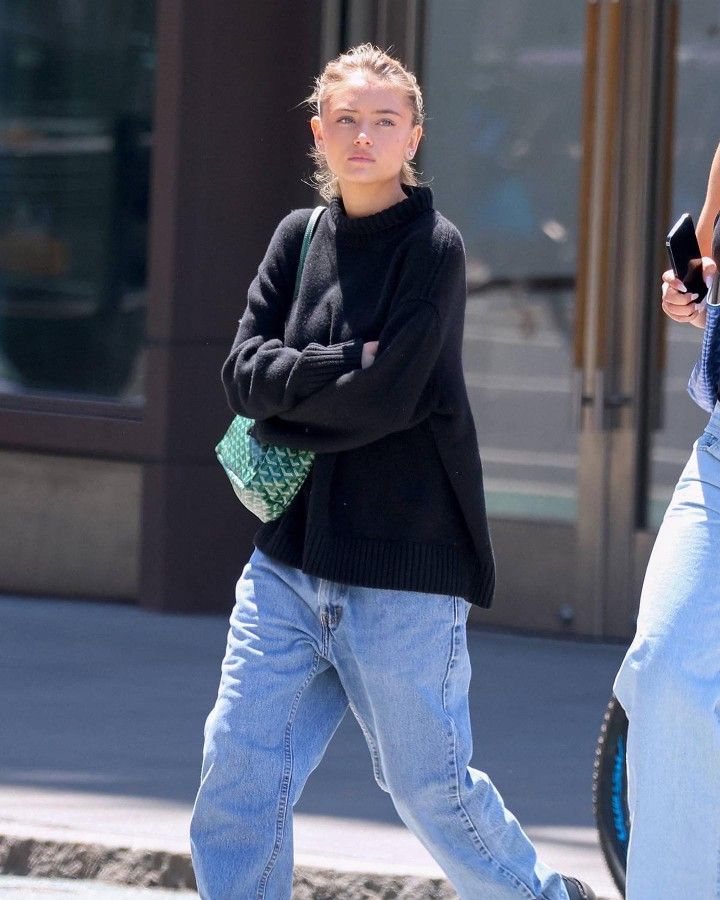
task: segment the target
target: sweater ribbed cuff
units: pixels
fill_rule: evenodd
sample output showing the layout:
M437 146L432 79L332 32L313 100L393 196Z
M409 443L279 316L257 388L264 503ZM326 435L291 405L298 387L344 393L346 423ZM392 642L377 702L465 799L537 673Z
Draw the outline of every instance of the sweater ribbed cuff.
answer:
M306 393L311 394L320 389L323 385L345 373L361 367L363 340L359 338L327 346L312 342L304 350L301 355L302 385Z

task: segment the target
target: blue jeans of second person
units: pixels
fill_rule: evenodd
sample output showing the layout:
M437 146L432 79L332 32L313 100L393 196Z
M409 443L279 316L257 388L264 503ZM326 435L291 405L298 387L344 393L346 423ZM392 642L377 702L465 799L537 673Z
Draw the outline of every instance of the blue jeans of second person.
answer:
M718 403L703 434L698 438L679 480L657 536L645 576L636 633L614 682L614 693L628 714L627 768L629 809L631 820L626 879L626 900L718 900L720 896L720 407Z
M217 699L205 723L201 779L190 823L191 853L200 895L205 900L291 900L293 865L293 809L311 772L317 767L349 704L367 740L377 784L390 795L399 815L445 871L463 900L516 900L520 898L569 899L559 875L539 861L534 848L486 774L468 765L472 752L468 694L471 670L466 641L466 619L472 604L457 596L354 586L307 575L254 549L238 581Z

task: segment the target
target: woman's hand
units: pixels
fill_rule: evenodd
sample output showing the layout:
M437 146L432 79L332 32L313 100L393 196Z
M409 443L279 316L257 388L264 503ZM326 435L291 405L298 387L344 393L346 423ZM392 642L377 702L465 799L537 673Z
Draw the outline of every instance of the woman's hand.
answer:
M694 302L697 295L688 293L681 280L677 278L672 270L666 270L662 276L662 307L665 313L673 320L682 323L689 323L699 328L704 328L706 319L706 304L705 299L700 303ZM716 273L717 268L713 260L708 257L703 257L703 277L707 285Z
M374 361L377 351L379 343L378 341L371 341L363 344L363 347L361 357L361 367L364 369L369 367Z

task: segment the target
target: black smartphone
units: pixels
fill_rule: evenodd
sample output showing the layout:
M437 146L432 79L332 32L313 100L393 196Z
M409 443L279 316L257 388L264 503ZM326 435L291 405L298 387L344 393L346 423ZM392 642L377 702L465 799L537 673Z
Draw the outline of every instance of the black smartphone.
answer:
M667 236L666 245L672 268L675 274L683 283L689 292L698 295L696 302L700 303L707 293L708 289L703 278L702 267L702 257L696 235L693 219L689 213L684 213L671 229Z

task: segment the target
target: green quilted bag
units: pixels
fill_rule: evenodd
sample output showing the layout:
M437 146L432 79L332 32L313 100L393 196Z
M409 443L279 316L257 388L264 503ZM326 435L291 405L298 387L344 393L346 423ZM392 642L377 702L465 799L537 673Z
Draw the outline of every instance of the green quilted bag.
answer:
M293 500L311 470L315 455L314 451L306 451L260 443L250 432L255 420L236 414L225 434L215 448L215 452L231 483L235 493L242 503L263 522L271 521L279 517ZM297 297L306 256L317 223L326 206L317 206L311 215L304 236L296 278L293 300Z

